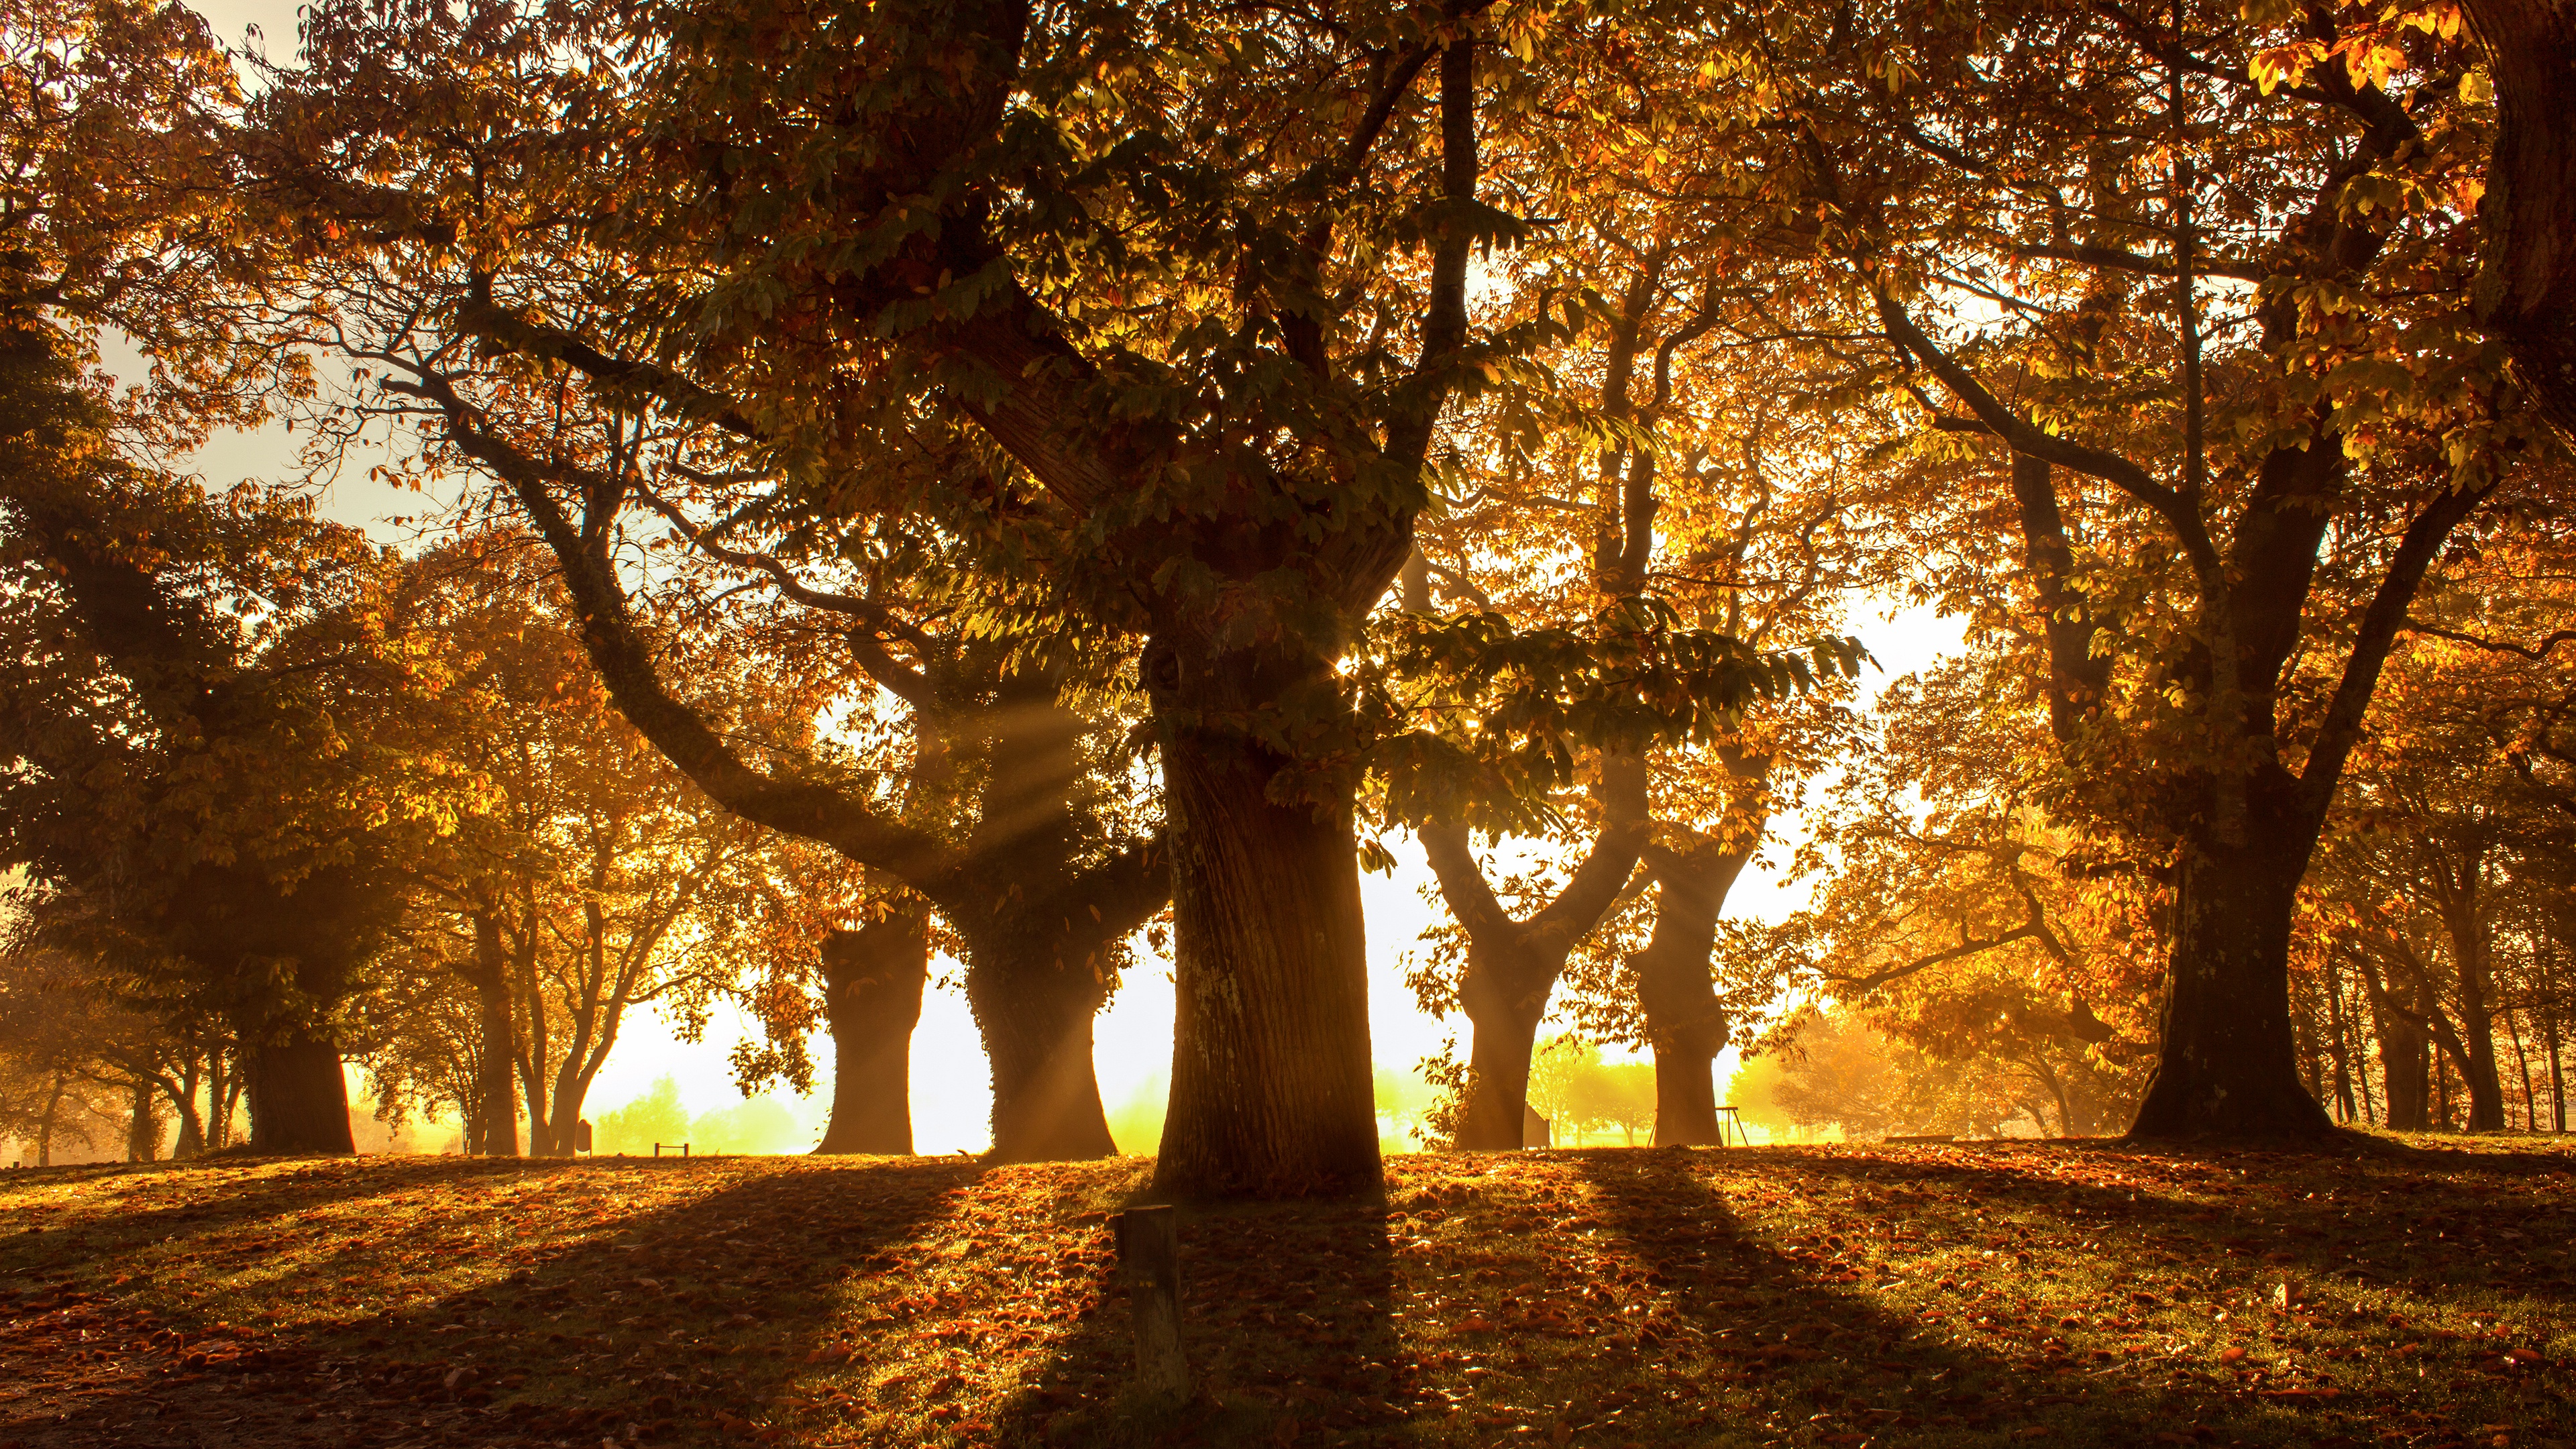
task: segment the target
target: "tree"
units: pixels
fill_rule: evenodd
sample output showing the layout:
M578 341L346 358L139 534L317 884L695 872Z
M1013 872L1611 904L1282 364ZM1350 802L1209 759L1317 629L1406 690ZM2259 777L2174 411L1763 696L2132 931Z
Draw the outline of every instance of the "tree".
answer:
M2510 347L2521 378L2564 438L2576 438L2576 356L2569 339L2576 330L2576 144L2568 139L2568 119L2576 110L2576 11L2563 0L2463 0L2460 6L2484 45L2499 118L2481 215L2486 235L2476 293L2480 320ZM2338 36L2338 49L2367 54L2383 43L2388 16L2378 25Z
M1772 14L1743 31L1748 79L1787 94L1762 168L1775 239L1853 307L1809 322L1817 332L1864 324L1885 341L1887 383L1921 398L1924 500L1917 533L1954 550L1996 526L2026 554L2045 637L2027 676L2047 683L2063 776L2045 801L2062 821L2128 841L2140 866L2170 871L2176 901L2159 1069L2132 1128L2139 1136L2316 1135L2332 1125L2299 1081L2287 986L2299 887L2406 608L2451 533L2495 493L2526 445L2525 418L2468 312L2467 195L2484 143L2482 118L2443 79L2458 47L2424 33L2370 65L2308 65L2302 46L2324 11L2240 25L2231 9L2181 12L2182 32L2123 13L1989 7L1959 29ZM2242 314L2214 311L2218 286L2249 289Z
M435 830L422 778L368 745L355 722L401 686L401 670L377 650L365 602L379 562L357 534L318 523L304 499L252 486L215 497L149 463L310 387L302 356L258 336L217 136L238 91L231 65L184 8L39 1L7 12L5 138L11 160L0 221L0 546L8 568L7 798L0 805L8 859L27 868L43 902L81 901L79 949L129 963L176 1016L219 1019L234 1041L261 1151L348 1151L348 1123L334 1024L391 923L378 872L398 843ZM136 345L153 365L144 382L119 394L93 366L111 332Z
M457 268L436 320L643 404L739 423L766 449L822 444L845 409L790 400L817 378L854 390L868 371L906 385L987 441L991 480L1022 479L1056 531L1065 593L1146 645L1144 677L1162 764L1182 1019L1160 1180L1175 1191L1303 1193L1371 1179L1374 1162L1356 867L1334 665L1405 556L1435 418L1473 366L1464 299L1470 249L1517 226L1476 197L1480 54L1505 86L1513 45L1484 46L1467 15L1392 6L1321 22L1182 7L1078 15L903 4L773 23L608 10L413 26L325 6L308 32L309 70L278 89L251 156L269 182L406 259L432 237ZM520 200L479 213L452 181L482 164L437 139L466 114L532 136L501 188L553 215L630 216L638 225L495 229ZM567 250L596 248L639 280L629 297L588 314L545 305ZM667 709L629 670L602 665L623 707L651 734ZM844 830L940 873L872 815ZM632 41L642 64L575 68L570 56ZM726 769L704 746L674 751L702 781ZM704 157L735 157L721 194L700 187ZM594 638L615 614L595 593L580 600ZM683 274L712 282L687 296L647 295ZM543 527L580 559L578 523ZM823 195L918 200L808 206ZM1121 240L1101 249L1097 218L1115 217ZM1436 74L1436 103L1414 100L1417 79ZM1380 183L1427 170L1424 192ZM742 308L743 287L778 298ZM782 38L805 62L776 64Z
M667 1075L658 1078L646 1095L601 1114L593 1130L594 1153L601 1155L650 1155L655 1143L672 1144L688 1141L691 1120L681 1100L676 1080Z

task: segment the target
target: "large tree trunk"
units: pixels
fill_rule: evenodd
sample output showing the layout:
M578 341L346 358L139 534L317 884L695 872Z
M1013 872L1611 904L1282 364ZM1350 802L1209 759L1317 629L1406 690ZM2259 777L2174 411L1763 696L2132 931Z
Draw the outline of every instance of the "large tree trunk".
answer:
M2576 4L2566 0L2463 0L2472 25L2487 46L2499 104L2500 123L2481 212L2486 238L2474 300L2481 318L2504 341L2526 386L2563 434L2576 440Z
M1471 941L1459 1002L1471 1025L1470 1062L1465 1109L1459 1123L1457 1147L1473 1151L1509 1151L1524 1147L1528 1087L1537 1029L1563 962L1548 963L1515 938L1496 942Z
M36 1140L36 1167L51 1167L51 1143L59 1117L61 1104L67 1094L68 1076L58 1071L51 1080L45 1104L38 1118Z
M2558 1006L2553 1001L2541 1018L2548 1061L2548 1070L2553 1108L2551 1131L2562 1134L2568 1131L2566 1096L2561 1063L2561 1044L2557 1016Z
M480 1099L481 1141L473 1147L486 1156L519 1156L514 1079L516 1048L509 963L498 922L488 911L474 914L475 950L473 965L479 1039L476 1086Z
M1445 900L1470 940L1458 999L1472 1026L1471 1059L1458 1145L1469 1150L1514 1150L1525 1145L1526 1098L1536 1031L1573 947L1614 908L1648 841L1648 775L1642 757L1607 753L1600 758L1593 793L1602 813L1595 839L1552 899L1524 919L1515 918L1494 894L1475 856L1468 827L1456 822L1426 822L1420 834Z
M2452 942L2460 993L2460 1069L2470 1097L2470 1131L2501 1131L2505 1124L2499 1066L2494 1048L2490 973L2488 969L2484 924L2476 908L2476 894L2464 892L2457 908L2444 913Z
M173 1098L173 1106L179 1117L179 1128L171 1155L173 1161L188 1160L202 1156L208 1149L203 1117L196 1103L202 1071L199 1059L192 1050L187 1058L178 1094Z
M2384 982L2366 949L2358 958L2372 1007L2382 1066L2384 1103L2382 1125L2394 1131L2428 1131L2430 1116L2430 1038L2424 1016L2399 996L2401 992L2420 992L2420 988L2405 982Z
M348 1154L355 1151L348 1120L349 1106L339 1050L330 1035L297 1027L276 1040L257 1040L246 1035L242 1065L251 1116L250 1148L258 1155Z
M993 1072L992 1158L1003 1162L1093 1159L1115 1155L1093 1064L1093 1020L1106 999L1108 982L1096 959L1059 960L1065 942L971 943L967 988Z
M1177 1005L1171 1099L1155 1181L1161 1190L1186 1196L1293 1196L1366 1190L1378 1181L1379 1160L1371 1073L1363 919L1348 791L1321 803L1297 796L1317 778L1304 764L1248 737L1241 724L1256 703L1298 718L1301 703L1324 720L1335 697L1328 668L1316 660L1271 671L1228 657L1213 666L1235 677L1219 682L1190 676L1204 664L1149 650L1146 671L1158 718L1175 916Z
M1731 1021L1715 994L1711 965L1716 926L1731 887L1750 857L1750 851L1704 842L1687 851L1660 849L1648 853L1657 881L1656 917L1648 945L1628 958L1654 1058L1657 1108L1652 1140L1656 1146L1719 1145L1725 1142L1717 1116L1713 1064L1727 1044Z
M822 948L826 1015L835 1053L832 1113L816 1153L909 1155L914 1151L909 1102L910 1044L919 1019L929 957L925 916L913 909L851 931L836 931Z
M2299 1080L2295 1039L2290 1015L2288 957L2295 900L2313 838L2301 843L2296 825L2260 819L2248 827L2249 844L2229 844L2203 837L2188 845L2176 874L2173 936L2167 976L2161 1058L2129 1134L2133 1139L2308 1138L2332 1133L2332 1119Z
M129 1163L150 1163L157 1160L161 1125L153 1083L149 1078L139 1077L132 1082L125 1159Z

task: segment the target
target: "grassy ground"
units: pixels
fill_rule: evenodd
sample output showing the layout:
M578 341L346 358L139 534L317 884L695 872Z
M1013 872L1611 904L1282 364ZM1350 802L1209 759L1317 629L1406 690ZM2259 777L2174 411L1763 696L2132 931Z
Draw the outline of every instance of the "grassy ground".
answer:
M519 1164L416 1157L46 1170L0 1175L0 1446L608 1444L1991 1444L2012 1438L2112 1444L2575 1444L2571 1153L2524 1141L2375 1156L2155 1155L2084 1145L1615 1150L1391 1158L1384 1202L1184 1210L1187 1333L1201 1395L1172 1408L1126 1394L1130 1346L1104 1215L1144 1190L1143 1162L988 1168L960 1159L756 1159Z

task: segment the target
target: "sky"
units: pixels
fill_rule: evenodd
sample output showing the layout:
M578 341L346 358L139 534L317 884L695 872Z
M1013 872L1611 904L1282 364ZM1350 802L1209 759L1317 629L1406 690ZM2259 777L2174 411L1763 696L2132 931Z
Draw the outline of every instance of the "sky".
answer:
M1373 1055L1380 1066L1406 1072L1454 1035L1463 1054L1467 1042L1464 1017L1445 1020L1422 1013L1403 981L1406 958L1438 913L1422 896L1431 876L1417 844L1389 840L1399 866L1392 875L1364 874ZM956 977L957 963L941 959L933 972L948 982L929 991L913 1043L912 1102L916 1151L979 1151L989 1144L989 1086L985 1058ZM586 1112L592 1119L649 1091L658 1077L672 1075L693 1115L722 1110L743 1101L730 1075L729 1052L749 1028L741 1014L720 1008L700 1042L683 1042L649 1009L630 1017L592 1089ZM1095 1066L1113 1122L1152 1121L1169 1071L1174 1001L1168 965L1142 953L1096 1024ZM1917 607L1879 615L1863 605L1849 626L1880 663L1860 680L1864 705L1890 681L1959 648L1962 624ZM384 486L353 467L322 483L324 512L391 542L410 535L390 520L424 512L421 496ZM193 462L210 486L293 475L293 438L274 428L216 438ZM1799 823L1792 818L1734 889L1727 910L1740 919L1777 920L1805 903L1806 884L1787 880L1780 869L1799 841ZM239 46L248 26L259 26L271 55L293 54L297 7L291 0L194 0L221 40ZM781 1094L800 1124L818 1136L830 1086L826 1073L807 1103ZM1716 1065L1721 1087L1734 1064L1732 1051ZM1122 1151L1152 1151L1151 1142L1121 1140ZM436 1147L435 1132L422 1134L423 1146Z

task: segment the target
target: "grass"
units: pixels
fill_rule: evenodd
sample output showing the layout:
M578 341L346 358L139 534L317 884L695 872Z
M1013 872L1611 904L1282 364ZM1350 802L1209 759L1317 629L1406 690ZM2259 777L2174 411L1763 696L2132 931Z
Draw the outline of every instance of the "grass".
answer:
M1139 1402L1127 1389L1131 1349L1104 1216L1146 1189L1141 1161L989 1168L961 1159L748 1159L518 1163L411 1157L20 1171L0 1178L0 1446L797 1444L1980 1445L2028 1438L2083 1444L2537 1445L2570 1442L2572 1154L2525 1138L2378 1155L2154 1154L2085 1143L1583 1151L1390 1158L1384 1201L1184 1209L1185 1325L1200 1394L1182 1405Z

